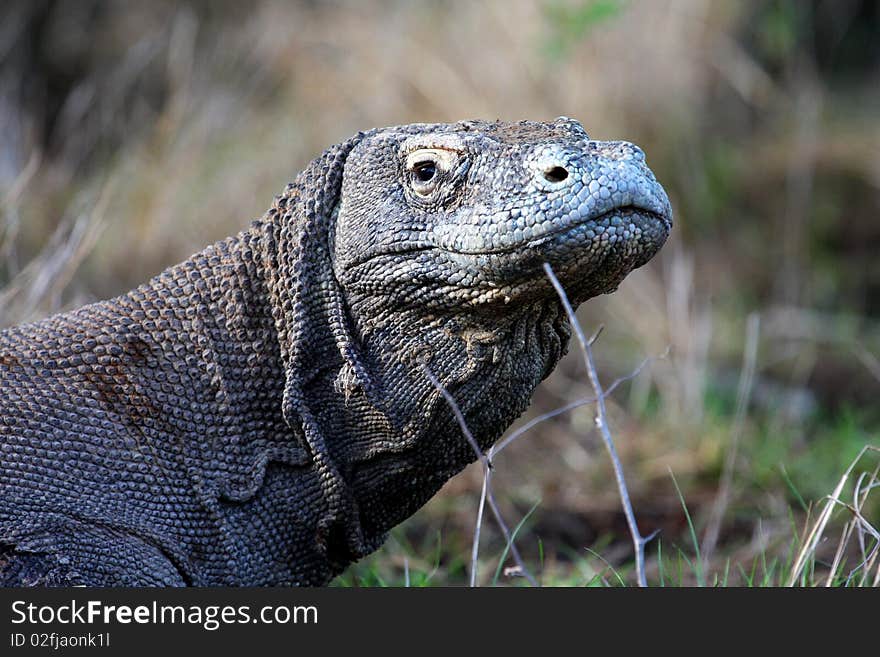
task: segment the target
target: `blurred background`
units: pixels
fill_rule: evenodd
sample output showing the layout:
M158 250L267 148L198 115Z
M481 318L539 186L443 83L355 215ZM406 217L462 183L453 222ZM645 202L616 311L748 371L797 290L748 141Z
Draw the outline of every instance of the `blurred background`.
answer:
M880 443L880 3L869 0L617 0L459 1L162 2L5 0L0 15L0 328L126 291L212 242L246 227L314 155L361 129L412 122L452 121L464 118L550 120L561 115L579 118L593 137L637 142L672 199L677 225L659 258L630 276L615 294L585 303L579 314L586 332L605 327L594 349L604 383L632 372L644 358L658 357L609 399L612 426L642 531L662 530L647 551L650 582L768 584L779 582L825 497L864 445ZM631 547L607 455L593 429L593 409L583 407L538 426L496 458L494 490L529 568L546 584L612 584L633 579ZM386 546L338 579L338 584L466 584L481 474L474 466L450 482L426 507L393 532ZM524 421L590 393L575 345L571 353L540 388ZM520 583L499 569L505 542L487 517L481 551L480 582ZM819 549L815 569L828 569L848 517L844 508ZM876 527L880 508L875 496L861 511ZM867 454L857 468L872 470L877 454Z

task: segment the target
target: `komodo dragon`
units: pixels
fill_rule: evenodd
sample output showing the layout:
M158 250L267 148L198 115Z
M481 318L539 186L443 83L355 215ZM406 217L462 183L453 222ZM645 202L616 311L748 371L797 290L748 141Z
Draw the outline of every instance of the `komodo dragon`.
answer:
M249 229L205 249L121 297L0 332L0 583L7 585L321 585L381 544L387 531L420 508L448 479L476 458L432 376L454 395L478 444L487 449L526 407L535 388L565 352L571 328L542 265L549 261L575 304L615 289L630 271L646 263L662 246L672 225L669 201L634 144L591 140L578 122L563 117L552 123L466 121L453 124L417 124L362 132L317 157Z

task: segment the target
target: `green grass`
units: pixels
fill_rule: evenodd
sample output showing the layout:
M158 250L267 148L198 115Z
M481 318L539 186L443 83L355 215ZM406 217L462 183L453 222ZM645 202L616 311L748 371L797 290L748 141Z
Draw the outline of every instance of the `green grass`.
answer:
M833 494L843 505L826 499L806 508L799 504L787 510L788 534L769 540L747 559L735 562L731 554L722 554L705 572L698 530L674 474L670 473L687 530L678 539L659 537L648 548L649 585L664 587L700 586L727 587L835 586L840 587L877 586L880 580L880 535L866 522L863 534L864 554L858 547L857 513L862 515L880 487L880 449L871 446L863 448L846 470ZM376 553L356 564L333 583L338 587L467 585L470 565L461 550L461 539L445 544L439 532L417 544L407 539L405 525L394 531L388 543ZM536 560L527 564L542 586L585 587L631 586L633 581L632 563L628 557L619 564L612 564L603 554L612 544L611 536L604 535L592 546L568 553L562 567L545 568L543 542L539 540ZM494 574L485 584L493 586L528 585L522 577L507 577L503 575L509 552L503 544L497 554L482 552L477 568L484 573L494 562ZM522 518L512 533L521 542L529 541L521 534L539 505L535 504ZM757 532L762 535L762 523L758 519ZM826 525L823 521L823 511L829 511ZM800 499L800 494L789 480L795 495ZM846 505L847 495L852 497L852 504ZM856 496L857 483L862 493ZM814 548L822 542L821 551Z

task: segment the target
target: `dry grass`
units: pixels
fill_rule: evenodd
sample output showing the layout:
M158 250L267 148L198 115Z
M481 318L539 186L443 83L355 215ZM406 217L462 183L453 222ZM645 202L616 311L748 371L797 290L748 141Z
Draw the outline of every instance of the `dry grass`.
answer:
M855 581L857 585L879 586L880 582L880 561L877 556L880 549L880 532L863 513L871 491L880 487L880 463L871 471L859 473L853 485L852 502L848 503L840 499L846 485L852 482L857 467L865 456L871 453L880 454L880 447L866 446L857 456L843 475L834 490L828 497L817 518L807 530L787 581L789 587L815 580L815 562L818 545L826 536L830 521L836 509L841 508L851 518L844 524L824 585L845 584ZM858 555L856 563L845 566L845 558L854 552ZM853 542L858 547L853 550Z

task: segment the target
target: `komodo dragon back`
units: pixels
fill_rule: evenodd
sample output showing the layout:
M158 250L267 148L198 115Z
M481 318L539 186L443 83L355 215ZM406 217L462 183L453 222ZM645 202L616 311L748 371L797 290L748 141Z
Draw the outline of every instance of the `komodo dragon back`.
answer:
M379 547L389 529L409 516L476 456L431 377L454 395L478 444L485 449L524 411L534 390L565 353L570 326L542 266L550 262L575 304L615 289L626 275L656 255L672 227L669 201L634 144L591 140L578 122L563 117L553 122L418 124L362 132L317 157L249 228L202 251L127 294L0 333L0 584L137 586L325 584L348 565Z

